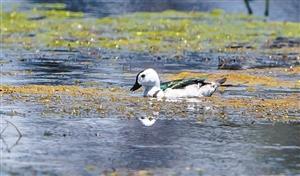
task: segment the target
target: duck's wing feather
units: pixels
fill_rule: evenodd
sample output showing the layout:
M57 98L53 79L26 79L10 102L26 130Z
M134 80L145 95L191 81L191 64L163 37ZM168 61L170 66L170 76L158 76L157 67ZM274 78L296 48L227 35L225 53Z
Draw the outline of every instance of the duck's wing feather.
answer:
M181 89L189 85L196 84L204 85L206 84L210 84L204 81L206 80L204 79L190 78L192 79L182 79L170 81L161 83L161 88L163 91L167 89L167 88L176 89Z

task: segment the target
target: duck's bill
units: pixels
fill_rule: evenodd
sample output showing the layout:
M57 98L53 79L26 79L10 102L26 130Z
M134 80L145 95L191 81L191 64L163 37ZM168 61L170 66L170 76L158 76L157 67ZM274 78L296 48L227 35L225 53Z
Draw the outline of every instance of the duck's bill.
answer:
M140 88L141 86L137 81L130 90L130 91L134 91Z

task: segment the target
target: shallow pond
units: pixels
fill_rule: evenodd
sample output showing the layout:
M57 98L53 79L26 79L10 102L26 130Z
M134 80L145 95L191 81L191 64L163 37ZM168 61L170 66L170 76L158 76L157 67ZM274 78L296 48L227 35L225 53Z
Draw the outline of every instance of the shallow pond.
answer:
M18 31L12 25L6 28L5 41L7 45L1 45L0 61L1 65L0 105L1 127L1 162L0 175L165 175L300 175L300 126L299 91L300 61L297 23L271 23L276 27L272 33L265 34L269 26L261 21L256 21L244 30L252 36L246 39L262 42L257 48L241 43L235 43L229 46L229 52L214 50L186 50L190 45L184 45L182 50L174 51L170 44L166 48L172 52L148 51L143 52L130 48L131 44L123 41L125 35L132 34L134 39L142 34L124 23L124 29L113 31L116 20L137 19L133 24L138 26L144 17L154 21L161 15L142 13L121 18L103 19L76 18L82 15L61 11L34 11L47 16L33 16L23 18L22 14L12 12L7 19L17 22L21 19L25 28ZM155 68L163 81L188 77L202 77L212 80L222 77L228 77L227 86L221 87L211 98L185 99L174 102L143 98L141 91L131 93L129 89L135 81L135 75L140 71L149 67ZM85 33L101 40L106 36L122 35L121 40L109 41L114 45L99 48L103 42L93 44L89 47L83 45L76 46L77 42L69 37L70 33L58 35L61 23L54 23L60 20L70 22L83 33L79 42L85 42ZM209 14L169 12L160 13L165 16L160 27L172 29L176 23L173 16L185 26L191 24L187 19L203 20L210 25L212 21L219 25L219 15L225 12L216 11ZM53 39L56 43L57 37L63 42L61 46L44 47L44 43L33 43L42 39L51 44ZM164 33L161 37L170 43L186 43L183 39L170 40ZM53 31L44 26L31 26L31 21L38 24L40 20L50 27ZM103 32L95 31L93 24L98 20ZM252 29L260 25L265 29L254 34ZM149 32L149 36L155 43L158 34ZM271 38L266 49L265 42L260 36ZM72 43L73 47L63 47L66 41ZM32 8L32 4L23 4L24 9ZM140 46L143 40L138 40L133 46ZM123 44L125 48L116 48L117 43ZM256 20L245 17L238 20ZM76 19L87 26L78 25ZM287 35L288 37L274 36L277 34ZM228 15L229 20L236 17ZM207 40L198 40L205 44ZM31 33L32 28L37 31ZM183 33L190 34L183 29ZM234 32L232 36L240 34ZM45 39L49 35L52 39Z
M247 175L278 174L294 175L300 173L299 111L289 112L289 116L299 119L293 122L274 122L263 118L258 119L250 114L243 116L243 109L218 109L214 112L209 105L198 103L186 103L180 111L187 111L187 115L182 115L175 113L167 113L162 109L149 116L144 116L150 110L145 110L128 103L125 99L118 103L141 114L131 116L119 114L117 104L109 100L100 103L104 106L113 106L106 115L97 112L81 113L76 113L59 110L62 106L71 107L75 104L82 105L82 110L88 106L97 107L96 101L78 100L71 101L67 98L62 100L63 105L50 98L53 103L48 105L35 100L33 94L19 99L17 95L12 97L3 95L1 108L2 129L8 124L3 120L8 120L18 127L23 135L20 139L15 128L10 123L1 138L1 174L50 175L93 175L117 173L123 175L132 173L136 174L179 175L220 175L243 174ZM213 59L206 62L201 61L197 64L189 65L190 62L184 60L174 61L145 54L123 53L101 53L102 57L107 57L107 59L97 59L79 52L44 51L39 53L21 53L22 60L5 63L2 70L17 74L6 74L2 82L13 85L33 84L48 85L77 85L81 87L121 87L121 93L128 94L134 97L142 94L131 94L128 90L134 81L136 72L141 69L153 66L162 72L162 78L167 79L169 75L182 71L190 71L217 72L218 62ZM219 97L235 97L270 98L286 96L295 93L299 94L299 89L279 89L267 87L253 91L245 91L245 86L241 85L232 88L228 87ZM284 79L294 80L298 78L287 74L275 72ZM5 56L8 60L16 55L6 51ZM273 77L273 72L267 72ZM134 99L130 102L141 101ZM45 100L42 96L39 100ZM153 122L147 121L147 117Z

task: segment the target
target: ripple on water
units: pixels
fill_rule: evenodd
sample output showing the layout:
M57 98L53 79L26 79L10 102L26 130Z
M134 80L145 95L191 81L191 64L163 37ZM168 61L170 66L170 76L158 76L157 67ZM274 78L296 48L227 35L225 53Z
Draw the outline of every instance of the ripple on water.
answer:
M192 119L177 120L158 119L152 127L145 127L136 119L126 120L111 118L107 119L91 118L75 118L71 119L61 118L47 118L32 117L30 118L17 118L9 119L21 130L24 135L18 144L12 148L10 153L4 151L2 158L4 172L17 171L27 173L55 173L59 174L71 172L84 174L86 165L89 164L97 167L99 173L110 168L136 170L149 170L155 172L158 167L162 172L171 168L176 173L181 173L185 175L195 174L199 168L207 175L214 175L235 173L248 175L257 174L278 174L297 173L300 168L296 165L299 160L299 139L297 135L300 129L300 125L277 124L258 124L237 126L233 127L220 125L222 121L216 119L216 126L209 122L200 123ZM12 135L4 135L4 139L8 143L14 140ZM185 170L186 167L193 167L189 170Z

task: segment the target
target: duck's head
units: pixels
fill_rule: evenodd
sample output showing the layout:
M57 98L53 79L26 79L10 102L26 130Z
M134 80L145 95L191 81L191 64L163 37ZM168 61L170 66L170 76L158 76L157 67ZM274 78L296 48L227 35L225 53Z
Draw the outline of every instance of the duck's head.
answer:
M142 71L138 73L136 77L136 81L132 88L129 90L134 91L138 89L143 86L148 87L156 87L154 86L160 87L160 81L159 77L157 73L154 69L150 68L147 69Z

